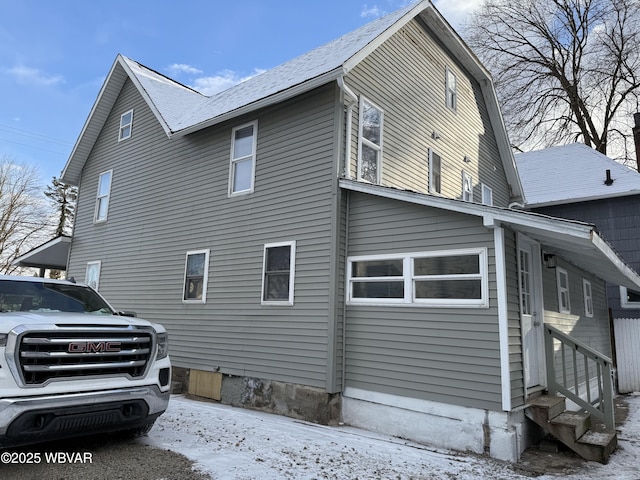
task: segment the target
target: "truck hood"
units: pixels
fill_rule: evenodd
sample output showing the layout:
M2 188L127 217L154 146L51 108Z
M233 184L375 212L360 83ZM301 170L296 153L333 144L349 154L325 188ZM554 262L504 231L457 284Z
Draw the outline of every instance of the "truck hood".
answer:
M0 314L0 333L7 333L19 325L31 325L29 326L64 324L69 325L92 325L115 326L148 326L152 324L142 319L115 315L79 313L59 312L5 312ZM159 332L164 332L164 328L154 323L153 327Z

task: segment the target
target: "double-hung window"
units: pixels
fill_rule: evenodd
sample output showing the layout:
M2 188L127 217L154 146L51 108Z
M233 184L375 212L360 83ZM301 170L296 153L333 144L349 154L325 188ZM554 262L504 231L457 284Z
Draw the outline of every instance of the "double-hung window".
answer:
M431 193L440 194L442 190L441 189L441 184L442 180L441 173L442 166L441 165L441 159L440 155L435 152L431 149L429 149L429 192Z
M232 129L231 152L229 183L229 195L250 193L254 191L254 184L256 160L257 130L257 120L251 123Z
M348 259L348 299L350 304L372 304L376 305L393 304L416 305L447 307L488 307L487 249L481 248L430 252L352 257Z
M204 250L190 251L186 253L183 295L183 303L205 303L206 299L209 264L209 249Z
M591 282L583 278L583 287L584 301L585 317L593 317L594 313L593 299Z
M106 171L108 172L104 172L99 176L94 217L94 222L102 222L107 220L108 208L109 204L112 176L113 170Z
M473 201L473 180L471 175L463 171L462 174L462 198L464 201L471 202Z
M488 186L484 184L482 184L482 204L491 206L492 204L493 206L493 193L492 189Z
M85 278L85 283L92 288L97 291L98 290L100 273L101 265L101 261L92 261L87 263L86 267Z
M125 113L121 115L119 133L118 141L121 141L130 138L132 134L133 110L130 110Z
M621 307L625 309L640 309L640 291L633 290L623 286L621 286L620 289L621 303Z
M295 262L296 244L293 240L292 242L287 242L267 244L264 247L262 287L262 298L261 303L267 305L294 305Z
M569 280L568 272L562 268L556 266L557 284L559 311L561 313L570 313L571 309L570 303Z
M446 106L455 111L457 110L457 79L455 74L447 67L446 72L446 81L445 79L446 87Z
M383 113L383 111L367 100L362 97L360 105L360 120L359 143L358 168L358 174L357 179L369 182L375 184L380 184L381 180L382 158Z

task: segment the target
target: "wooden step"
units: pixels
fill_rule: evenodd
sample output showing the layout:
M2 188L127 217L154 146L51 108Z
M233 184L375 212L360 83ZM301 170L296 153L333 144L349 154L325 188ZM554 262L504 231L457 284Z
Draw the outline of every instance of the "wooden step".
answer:
M525 412L526 416L542 427L544 431L551 434L583 458L590 460L606 463L609 457L617 445L617 436L615 431L605 430L596 430L592 429L591 415L583 412L571 412L565 410L566 403L564 397L544 395L531 400Z

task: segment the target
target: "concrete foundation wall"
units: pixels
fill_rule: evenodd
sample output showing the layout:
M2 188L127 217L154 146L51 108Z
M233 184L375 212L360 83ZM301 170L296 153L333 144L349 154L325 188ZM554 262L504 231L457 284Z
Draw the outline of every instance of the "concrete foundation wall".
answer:
M488 455L496 459L513 462L517 461L524 450L537 439L538 429L525 418L524 411L512 412L497 412L419 400L347 388L342 399L343 420L345 424L437 447Z
M218 400L224 404L240 407L254 409L326 425L336 424L341 421L341 394L330 394L319 388L247 377L222 375L221 381L220 398L206 397ZM181 392L191 392L190 384L195 372L188 369L175 368L173 380L182 382Z

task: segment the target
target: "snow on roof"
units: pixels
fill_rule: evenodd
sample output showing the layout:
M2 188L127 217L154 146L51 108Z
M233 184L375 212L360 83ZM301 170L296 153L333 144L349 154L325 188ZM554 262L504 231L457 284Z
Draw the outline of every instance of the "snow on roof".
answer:
M149 68L144 66L133 60L121 55L122 60L125 62L144 90L155 107L166 123L170 126L178 123L179 119L185 115L185 111L190 111L207 101L207 97Z
M625 166L600 153L584 144L574 143L515 155L516 163L525 195L527 206L541 206L576 202L623 196L640 194L640 173ZM605 185L606 170L610 170L613 181L611 185Z
M176 132L216 118L242 107L327 74L335 73L335 77L341 74L344 63L376 39L417 5L413 3L408 6L369 23L341 37L236 85L211 97L195 109L185 104L184 114L180 120L170 125L172 131Z

